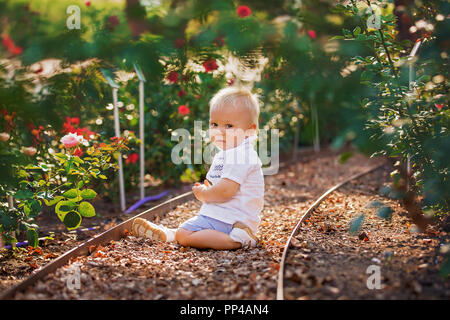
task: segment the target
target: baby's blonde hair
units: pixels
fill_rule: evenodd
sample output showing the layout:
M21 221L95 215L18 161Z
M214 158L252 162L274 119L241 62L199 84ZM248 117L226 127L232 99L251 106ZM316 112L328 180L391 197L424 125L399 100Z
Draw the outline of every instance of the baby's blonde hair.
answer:
M231 86L222 89L217 92L210 101L210 115L212 111L213 111L222 107L226 104L230 104L235 107L239 106L235 103L238 101L241 101L243 106L247 109L251 116L251 120L255 123L258 129L258 121L260 110L260 106L258 96L254 94L248 89L244 87Z

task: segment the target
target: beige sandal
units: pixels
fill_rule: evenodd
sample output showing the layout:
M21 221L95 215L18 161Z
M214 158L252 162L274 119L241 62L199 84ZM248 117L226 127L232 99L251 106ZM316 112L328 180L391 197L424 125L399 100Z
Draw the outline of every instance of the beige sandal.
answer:
M253 244L251 240L249 240L245 245L245 246L249 247L258 246L260 243L259 239L255 236L250 228L246 225L240 222L237 222L233 224L233 229L235 228L243 230L247 233L250 238L254 240ZM244 246L244 242L243 245Z
M137 218L133 220L132 228L132 234L137 237L141 237L148 238L154 240L167 241L167 236L165 232L163 227L159 226L141 218Z

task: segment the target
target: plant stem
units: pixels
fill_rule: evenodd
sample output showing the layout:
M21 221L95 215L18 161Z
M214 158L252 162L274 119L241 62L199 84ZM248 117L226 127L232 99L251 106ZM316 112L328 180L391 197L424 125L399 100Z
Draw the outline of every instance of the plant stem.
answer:
M398 84L398 79L397 75L393 62L391 58L390 53L386 45L383 33L381 28L381 24L380 23L380 28L378 31L382 44L387 55L391 70ZM371 8L371 4L370 0L368 0L366 1L369 7Z
M398 82L398 77L392 60L388 49L386 45L383 33L381 29L377 31L379 32L382 43L383 46L387 55L391 70L397 82L397 85L399 85Z

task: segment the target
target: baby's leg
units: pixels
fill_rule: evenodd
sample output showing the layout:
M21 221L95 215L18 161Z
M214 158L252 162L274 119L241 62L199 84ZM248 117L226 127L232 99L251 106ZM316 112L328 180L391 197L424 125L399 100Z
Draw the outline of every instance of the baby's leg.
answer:
M208 248L219 250L228 250L240 248L243 245L239 242L234 242L226 233L215 230L210 229L206 229L198 231L191 231L183 228L179 228L175 234L175 238L178 243L184 246L189 246L201 249Z

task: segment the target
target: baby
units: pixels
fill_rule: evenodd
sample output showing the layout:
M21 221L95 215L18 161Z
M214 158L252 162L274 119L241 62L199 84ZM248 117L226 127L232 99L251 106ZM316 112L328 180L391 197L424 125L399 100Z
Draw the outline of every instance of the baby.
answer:
M254 147L257 138L256 133L258 129L259 105L257 98L247 89L234 87L227 87L217 92L210 102L210 138L212 143L220 149L214 157L210 168L203 184L197 183L192 188L194 195L202 204L198 215L182 223L178 229L170 229L163 226L154 224L142 218L137 218L133 221L132 232L135 236L144 237L170 242L175 241L184 246L225 250L256 246L258 241L255 235L260 221L259 215L264 205L264 179L262 169L262 164Z

